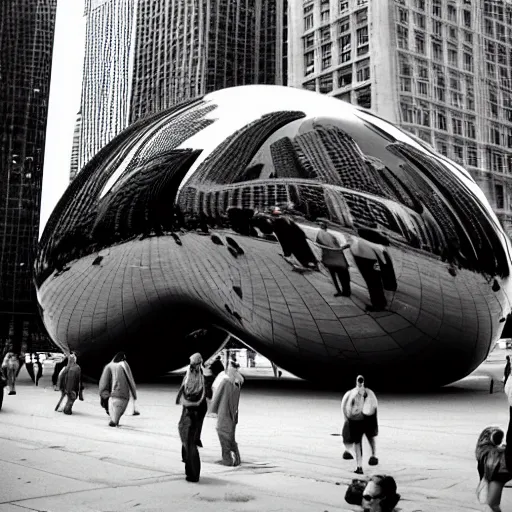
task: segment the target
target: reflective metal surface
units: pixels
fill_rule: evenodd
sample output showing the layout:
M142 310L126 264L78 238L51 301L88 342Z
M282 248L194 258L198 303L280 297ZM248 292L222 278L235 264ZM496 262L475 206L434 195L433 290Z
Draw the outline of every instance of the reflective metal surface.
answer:
M481 191L466 171L385 121L344 102L302 90L269 86L248 86L220 91L160 113L128 128L98 154L79 174L55 209L42 236L36 269L39 304L47 330L60 347L77 351L82 367L94 374L122 347L138 372L154 373L180 368L198 349L206 358L217 349L228 331L297 376L339 386L362 372L372 385L434 386L462 378L483 361L510 313L510 246Z

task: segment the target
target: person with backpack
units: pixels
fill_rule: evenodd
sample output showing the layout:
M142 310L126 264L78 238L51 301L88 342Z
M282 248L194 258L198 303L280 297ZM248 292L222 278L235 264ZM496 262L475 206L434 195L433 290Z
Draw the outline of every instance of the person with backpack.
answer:
M342 433L345 450L343 455L343 459L348 460L354 459L350 449L355 446L356 461L357 467L355 471L356 474L363 474L362 463L362 441L363 435L366 435L371 448L372 453L368 462L371 466L379 464L376 455L376 447L375 438L378 434L377 408L378 404L377 399L374 392L365 386L364 376L359 375L356 380L356 387L346 392L342 400L341 406L344 422Z

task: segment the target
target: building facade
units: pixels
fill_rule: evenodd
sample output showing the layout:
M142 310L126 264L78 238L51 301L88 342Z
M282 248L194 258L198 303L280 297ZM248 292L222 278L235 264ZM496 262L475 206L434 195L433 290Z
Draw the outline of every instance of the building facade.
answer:
M0 351L7 341L13 349L19 351L24 343L35 341L38 336L38 317L33 280L33 264L38 236L44 152L56 10L56 0L11 0L0 2L0 219Z
M80 169L105 145L128 125L131 78L133 66L133 51L137 2L136 0L86 0L85 6L86 28L86 44L83 69L83 76L81 100L81 117L78 136L79 142L76 169ZM78 172L72 168L72 172Z
M484 192L508 233L512 237L512 38L512 2L505 0L306 0L289 4L289 85L318 91L372 110L379 115L412 133L441 153L466 167Z

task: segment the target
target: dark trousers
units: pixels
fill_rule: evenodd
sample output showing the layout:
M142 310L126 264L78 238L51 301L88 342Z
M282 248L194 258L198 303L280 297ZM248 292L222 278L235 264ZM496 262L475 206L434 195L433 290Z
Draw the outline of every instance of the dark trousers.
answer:
M236 425L234 425L232 429L217 429L219 440L221 445L222 461L224 465L231 466L236 466L240 465L241 461L238 445L235 440L235 435Z
M197 407L191 407L189 408L183 407L182 414L178 426L180 437L182 444L182 459L185 463L186 480L198 483L200 475L201 465L199 453L196 442L197 438L198 417L199 417Z
M509 472L512 472L512 407L509 407L509 423L508 428L506 434L506 438L505 459L507 468Z
M342 293L350 296L351 291L350 284L350 274L348 268L340 267L327 267L331 275L332 280L335 287L338 293ZM338 283L338 279L341 285L341 289Z
M354 256L354 259L361 274L367 285L372 306L377 310L384 309L387 304L380 272L374 269L376 260Z
M197 417L196 441L196 445L202 446L201 437L202 428L205 416L207 412L208 406L207 402L205 397L197 409L198 414Z

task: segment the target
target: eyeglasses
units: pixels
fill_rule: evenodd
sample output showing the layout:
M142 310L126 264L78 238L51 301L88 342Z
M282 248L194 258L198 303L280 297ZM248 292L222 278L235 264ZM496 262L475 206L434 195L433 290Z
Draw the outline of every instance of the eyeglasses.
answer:
M382 496L381 495L373 496L367 494L362 496L362 499L367 501L371 501L373 500L382 498Z

